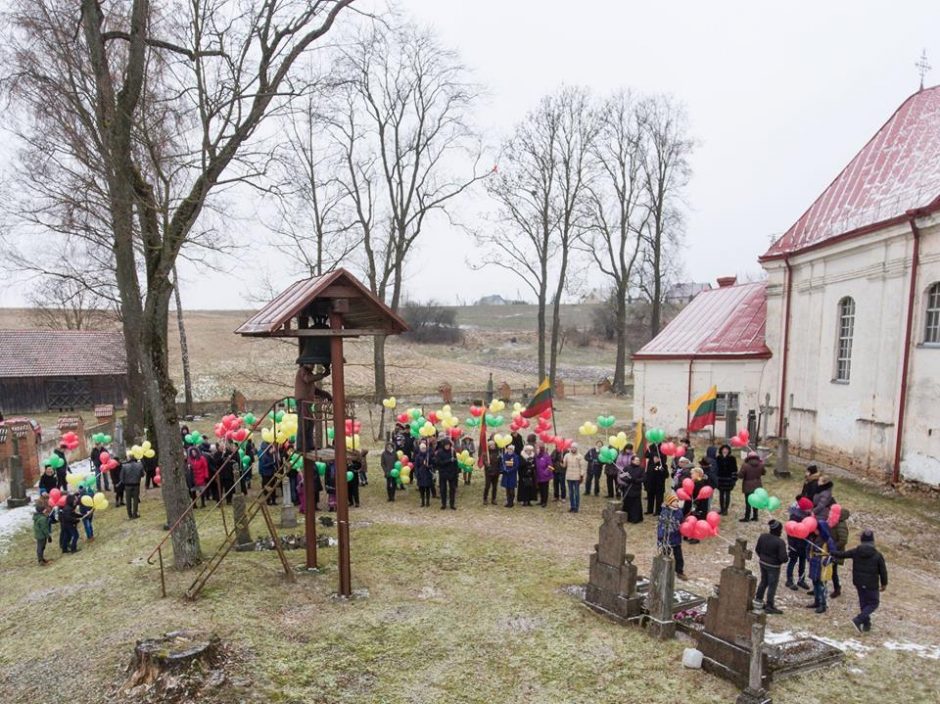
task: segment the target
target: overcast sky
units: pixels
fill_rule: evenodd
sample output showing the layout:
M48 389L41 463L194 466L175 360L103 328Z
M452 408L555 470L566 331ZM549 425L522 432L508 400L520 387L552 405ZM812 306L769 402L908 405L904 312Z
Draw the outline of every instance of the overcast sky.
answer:
M496 144L541 96L563 84L582 84L601 94L623 87L669 93L685 103L698 147L693 157L684 263L686 280L711 281L724 274L758 275L757 257L768 247L771 237L784 232L920 82L914 64L925 47L930 61L940 66L940 1L888 3L861 0L779 3L708 1L589 0L577 3L552 0L401 0L400 6L417 21L434 27L445 44L455 47L489 95L477 119L488 143ZM485 293L512 295L524 289L502 270L471 272L463 262L473 256L473 243L461 233L439 222L424 234L408 273L407 292L416 299L471 300ZM280 254L260 247L251 253L251 265L230 274L213 274L182 268L184 305L188 308L251 307L246 291L262 268L277 271ZM464 219L484 207L482 192L460 206ZM22 304L19 292L0 287L0 306ZM928 73L927 85L940 82L940 68ZM254 229L251 222L238 223L247 236Z

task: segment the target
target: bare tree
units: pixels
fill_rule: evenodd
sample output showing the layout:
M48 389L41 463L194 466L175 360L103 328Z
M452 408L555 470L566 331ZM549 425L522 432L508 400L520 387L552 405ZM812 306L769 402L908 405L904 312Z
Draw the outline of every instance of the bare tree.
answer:
M301 55L331 29L337 17L353 0L260 0L251 4L230 0L193 0L184 4L129 0L104 5L97 0L83 0L78 4L61 0L16 0L11 16L13 26L14 96L35 119L37 128L48 122L68 139L72 153L86 152L93 171L81 160L66 159L79 177L88 175L106 206L105 238L112 251L129 364L139 368L155 439L160 449L167 522L178 525L173 533L174 562L180 568L200 561L198 533L192 515L184 513L189 501L176 408L176 391L168 373L168 310L173 288L172 274L182 247L192 242L214 191L249 182L265 170L271 154L258 133L266 117L286 101L286 78Z
M405 23L392 27L375 25L343 47L338 71L343 86L333 132L341 147L346 170L342 181L362 245L364 271L371 290L396 312L400 307L406 266L413 248L432 214L448 216L451 202L488 174L476 172L480 154L477 140L467 120L479 90L467 80L466 71L455 52L441 46L433 33ZM385 369L385 338L377 337L374 344L375 398L387 396Z
M105 308L106 302L90 288L73 278L58 278L46 277L39 280L30 293L28 299L32 307L31 313L35 323L42 327L55 330L93 330L114 323L115 317Z
M627 298L632 287L636 285L634 274L644 240L641 236L650 213L647 203L643 168L646 162L644 132L640 127L636 101L630 92L622 91L602 103L598 112L599 130L591 151L597 173L588 189L591 224L591 235L585 248L598 268L612 283L610 302L614 309L613 324L616 353L613 387L616 393L625 391L625 373L627 349Z
M691 175L689 160L695 143L688 134L687 118L682 106L666 96L654 96L643 101L639 107L640 121L646 147L643 165L643 179L649 214L642 231L644 242L644 266L640 289L651 304L651 334L654 338L661 328L663 303L667 290L667 282L677 269L679 258L668 256L671 248L677 248L682 234L682 197Z
M181 358L184 383L184 405L185 415L189 416L193 415L193 396L189 350L184 318L183 308L178 275L175 264L173 270L173 288L178 330L180 342Z
M537 307L538 376L554 382L561 337L560 307L566 284L568 269L575 246L583 237L587 224L587 190L590 172L589 153L596 130L595 112L587 89L565 88L555 94L544 97L537 108L529 114L502 148L499 174L487 184L487 190L497 205L497 228L477 234L477 240L486 250L486 263L512 272L536 295ZM546 314L551 304L551 328Z

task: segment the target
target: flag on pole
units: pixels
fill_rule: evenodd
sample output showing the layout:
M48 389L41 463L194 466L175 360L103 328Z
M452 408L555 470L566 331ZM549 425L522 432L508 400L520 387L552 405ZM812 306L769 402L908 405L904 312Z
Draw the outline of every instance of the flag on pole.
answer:
M481 422L478 449L477 467L482 468L489 463L489 459L487 437L487 427L484 413L480 417Z
M714 425L716 417L717 395L717 386L712 386L707 392L693 401L687 408L691 413L687 431L692 432L698 430L710 425Z
M552 400L552 389L548 379L545 379L536 390L532 398L527 406L520 414L523 418L531 418L538 415L547 409L551 409L553 405Z
M645 436L644 423L641 418L636 425L634 441L633 443L634 447L634 454L642 459L645 457L646 447L646 440Z

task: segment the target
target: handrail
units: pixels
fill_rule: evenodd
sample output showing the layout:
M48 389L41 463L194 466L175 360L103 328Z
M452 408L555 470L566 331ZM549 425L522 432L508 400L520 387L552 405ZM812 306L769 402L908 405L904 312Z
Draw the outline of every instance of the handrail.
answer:
M185 511L179 516L172 526L168 529L167 533L148 556L146 560L147 564L154 565L154 557L160 553L160 561L162 565L162 554L161 549L172 536L184 518L195 510L195 506L201 497L197 496L192 501ZM287 399L293 397L284 397L273 402L264 413L260 415L256 421L251 427L250 432L257 430L264 422L270 412L276 408L278 404L284 403ZM219 473L232 461L232 456L229 456L209 479L210 484L214 481L218 481ZM228 492L221 496L215 507L216 509L220 506ZM229 491L235 488L234 484Z

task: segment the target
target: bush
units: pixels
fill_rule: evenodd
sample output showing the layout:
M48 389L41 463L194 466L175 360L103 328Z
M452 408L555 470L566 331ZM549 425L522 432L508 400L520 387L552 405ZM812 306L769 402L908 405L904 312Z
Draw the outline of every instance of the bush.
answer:
M433 301L423 303L417 302L406 302L401 309L401 315L411 329L402 336L414 342L430 344L458 344L463 342L463 333L456 321L456 310L442 306Z

